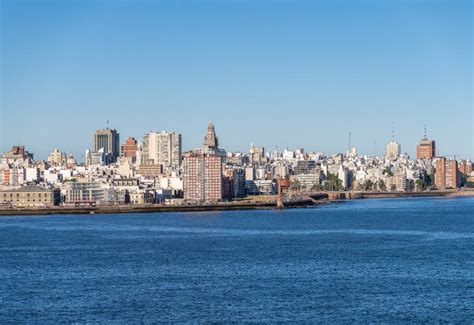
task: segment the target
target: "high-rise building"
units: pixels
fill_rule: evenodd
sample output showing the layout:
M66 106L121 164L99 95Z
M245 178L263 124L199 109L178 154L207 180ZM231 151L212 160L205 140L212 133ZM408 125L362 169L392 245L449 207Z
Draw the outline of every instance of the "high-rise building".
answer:
M218 201L222 199L223 195L222 190L222 158L216 155L206 154L189 154L184 157L184 166L183 181L184 199L188 200L206 202Z
M132 137L129 137L126 141L121 147L121 152L122 156L130 158L132 158L132 162L135 162L136 157L138 148L138 144L136 139Z
M425 133L424 137L419 143L416 150L416 155L417 159L431 159L435 157L436 155L436 148L435 141L433 140L429 140L426 135L426 126L425 128Z
M142 143L141 162L142 165L161 165L166 169L170 168L174 170L178 170L181 164L182 152L182 139L181 134L174 132L160 131L162 132L151 132L144 135Z
M94 151L97 152L102 148L106 157L106 163L115 162L119 156L120 152L120 139L119 134L116 129L112 129L106 128L108 129L97 130L94 135Z
M401 146L398 142L391 140L386 146L385 156L389 158L395 158L400 156L401 152Z
M435 184L438 189L452 188L456 188L460 186L460 176L458 170L458 165L456 160L448 160L443 157L441 157L436 160Z
M460 173L466 175L470 175L472 172L472 162L469 160L461 160L458 165L459 165L459 169Z

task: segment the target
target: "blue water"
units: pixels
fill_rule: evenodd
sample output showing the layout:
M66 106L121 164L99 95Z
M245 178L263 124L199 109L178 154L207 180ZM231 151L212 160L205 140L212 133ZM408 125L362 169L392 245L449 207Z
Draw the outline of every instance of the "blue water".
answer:
M315 208L274 211L254 211L109 215L0 217L0 323L91 322L108 323L234 321L265 322L379 322L386 323L415 322L439 322L472 323L474 319L474 198L426 198L420 199L388 199L355 201Z

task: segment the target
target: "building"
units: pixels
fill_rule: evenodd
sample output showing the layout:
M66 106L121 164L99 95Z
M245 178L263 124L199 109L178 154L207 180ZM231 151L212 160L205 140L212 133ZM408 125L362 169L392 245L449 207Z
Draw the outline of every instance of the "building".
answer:
M205 134L204 139L203 148L202 152L205 154L217 155L217 156L221 157L222 161L226 159L226 154L225 150L219 148L219 143L218 138L216 134L214 125L210 121L207 128L206 136Z
M222 174L223 170L221 157L209 154L189 154L184 157L184 166L183 181L184 199L187 200L206 202L218 201L223 198L222 191Z
M132 158L132 162L136 161L137 152L138 148L138 143L136 139L132 137L129 137L126 141L121 147L121 154L123 157Z
M472 172L472 162L469 160L461 160L458 165L459 167L459 172L464 175L470 175Z
M219 141L218 143L218 138L215 131L215 127L212 122L209 122L206 135L204 137L204 144L205 152L210 151L208 150L214 151L218 149Z
M13 163L22 164L31 162L33 159L33 153L26 151L24 146L20 145L21 146L13 146L11 151L5 152L2 156L2 164L8 164Z
M435 184L438 189L455 188L460 187L461 179L458 170L458 165L456 160L448 160L444 157L439 157L436 162Z
M265 151L264 147L257 147L252 144L250 145L249 154L249 160L250 164L261 165L265 163L266 162Z
M48 158L48 163L53 166L61 166L66 165L67 159L67 157L65 153L55 148L51 153L49 157Z
M94 152L99 152L102 148L105 155L105 160L106 164L116 161L119 156L120 152L120 139L119 134L116 129L112 129L106 128L108 129L97 130L94 135Z
M394 141L390 141L386 146L385 155L388 158L395 158L400 156L401 152L401 146L398 142Z
M144 135L143 139L141 156L141 160L140 164L145 165L162 165L164 169L178 170L180 168L182 157L182 138L181 134L174 132L163 131L159 132L151 132Z
M295 175L304 174L308 174L316 172L317 163L313 160L299 160L299 162L298 160L294 169L294 173Z
M67 204L92 204L101 203L105 202L105 189L101 188L99 183L94 182L67 182L63 184L61 191L64 195L64 202Z
M3 205L23 207L45 207L49 206L58 205L60 201L60 192L54 189L50 189L34 185L28 185L17 189L0 191L0 204Z
M425 135L423 139L421 139L416 149L416 155L417 159L431 159L435 157L436 155L436 148L435 141L433 140L429 140L426 135L426 128L425 130Z
M145 177L150 177L155 178L159 177L163 175L163 166L159 164L158 165L154 164L150 164L146 165L139 165L139 167L137 173L138 174Z

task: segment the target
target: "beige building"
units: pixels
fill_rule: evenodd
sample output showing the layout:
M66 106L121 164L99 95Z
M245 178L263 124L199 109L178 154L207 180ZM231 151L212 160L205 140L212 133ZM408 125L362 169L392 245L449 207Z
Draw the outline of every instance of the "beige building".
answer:
M65 153L55 148L51 153L49 157L48 158L48 163L53 166L59 166L66 165L67 158Z
M394 141L390 141L386 146L385 156L389 158L395 158L400 156L401 152L401 146L398 142Z
M143 140L141 156L141 165L162 165L164 169L170 168L174 170L178 170L181 162L182 142L181 134L174 132L160 131L162 132L151 132L144 135Z
M8 205L22 207L37 207L58 205L60 200L60 194L59 190L50 189L38 186L32 185L28 185L17 189L9 190L4 190L0 191L0 203L3 205Z

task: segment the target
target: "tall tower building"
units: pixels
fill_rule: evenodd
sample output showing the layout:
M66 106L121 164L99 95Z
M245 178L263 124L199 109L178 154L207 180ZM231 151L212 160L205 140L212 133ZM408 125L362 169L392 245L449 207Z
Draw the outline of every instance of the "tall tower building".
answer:
M213 150L217 150L218 148L218 139L215 132L215 128L212 122L209 122L206 135L205 134L204 141L204 145L205 151L209 151L207 149Z
M458 169L458 165L456 160L448 160L443 157L437 159L436 163L435 184L438 189L452 188L456 188L460 186L460 177Z
M97 130L94 135L94 152L99 152L100 149L103 149L104 154L106 157L106 162L108 163L116 161L119 156L120 152L120 139L118 131L114 129L105 128L107 129Z
M160 131L162 132L150 132L143 137L142 145L141 162L142 165L162 165L165 169L170 168L176 170L180 168L182 153L182 138L181 134L174 132Z
M385 156L389 158L395 158L400 156L401 152L401 146L398 142L394 141L390 141L386 146Z
M209 154L190 154L184 157L183 168L183 183L184 199L203 202L218 201L222 199L223 195L222 187L223 181L222 175L223 171L222 164L222 160L220 156Z
M425 128L425 132L424 137L419 143L416 150L416 155L417 159L431 159L435 157L436 155L436 148L435 141L433 140L429 140L426 135L426 126Z

